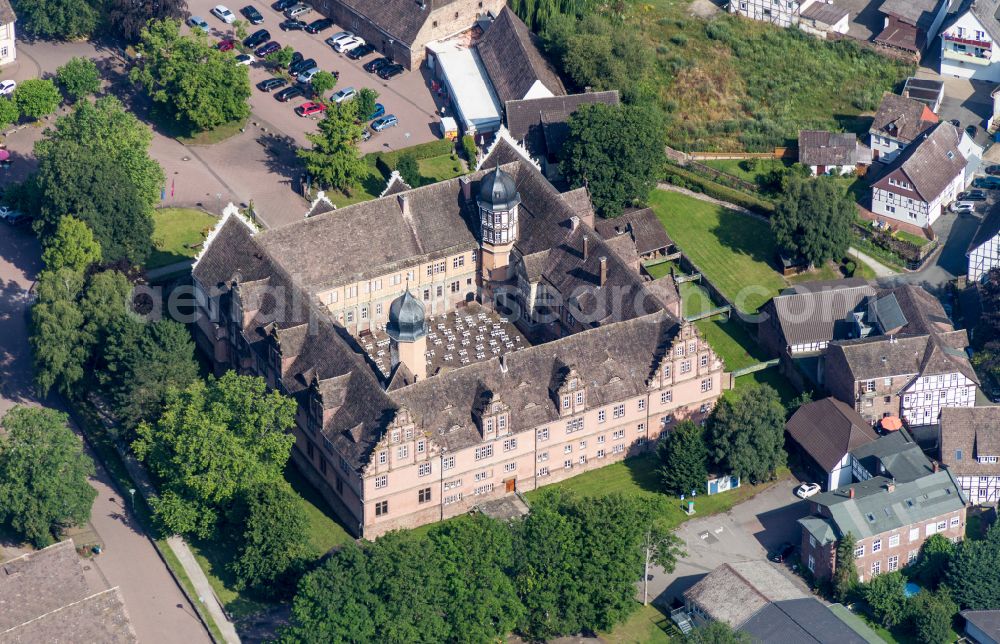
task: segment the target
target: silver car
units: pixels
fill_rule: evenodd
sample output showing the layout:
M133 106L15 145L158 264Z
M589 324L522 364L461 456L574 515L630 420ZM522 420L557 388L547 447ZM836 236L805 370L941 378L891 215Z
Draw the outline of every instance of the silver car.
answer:
M285 16L290 19L296 18L312 11L312 7L309 5L304 3L300 3L288 8L285 12Z

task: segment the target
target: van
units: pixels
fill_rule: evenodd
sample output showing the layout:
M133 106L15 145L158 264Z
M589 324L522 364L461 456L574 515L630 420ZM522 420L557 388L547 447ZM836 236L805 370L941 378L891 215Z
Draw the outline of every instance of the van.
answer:
M312 7L304 3L300 3L288 8L285 12L285 16L290 19L296 18L312 11Z

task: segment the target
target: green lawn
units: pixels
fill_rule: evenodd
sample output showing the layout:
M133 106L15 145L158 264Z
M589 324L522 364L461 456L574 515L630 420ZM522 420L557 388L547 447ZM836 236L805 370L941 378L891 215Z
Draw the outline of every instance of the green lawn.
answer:
M309 541L317 553L323 554L334 548L350 542L353 538L342 525L334 512L330 509L317 490L302 476L294 465L290 461L285 470L285 477L301 498L303 506L309 519Z
M195 257L206 234L214 227L218 220L216 217L200 210L185 208L162 208L153 212L154 232L153 236L154 248L146 265L147 269L159 268L186 259Z
M336 190L327 191L327 195L331 202L339 208L356 203L375 199L380 195L387 185L388 177L384 176L375 165L375 157L372 153L365 157L368 172L362 180L360 188L354 191L349 195ZM453 160L449 154L417 160L421 177L420 185L426 185L453 178L465 173L461 160ZM456 165L459 169L455 170Z
M456 157L453 159L451 153L438 156L418 160L418 165L421 178L420 185L426 185L450 179L464 174L464 168L461 160Z
M644 606L639 606L626 621L618 625L611 632L599 634L606 641L621 644L665 644L671 641L670 633L680 633L666 615L653 605Z
M828 262L818 269L815 268L805 272L787 278L789 282L795 284L803 282L832 280L839 279L843 276L840 271L839 265L832 262Z
M223 141L239 133L247 125L245 120L227 123L210 130L186 136L175 136L179 141L186 145L212 145Z
M695 323L698 329L723 361L727 371L738 370L766 360L765 356L754 338L743 324L736 320L730 320L723 316L714 316L713 318L703 319Z
M918 247L922 247L930 243L930 240L922 236L915 235L902 230L898 230L893 234L900 239L911 243Z
M785 280L770 264L775 255L776 249L767 223L682 194L655 189L651 194L649 201L671 238L722 292L746 312L753 312L787 285Z
M728 159L720 159L718 160L699 160L698 162L746 181L759 185L759 180L764 176L775 170L783 169L792 165L792 160L776 159L758 159L750 160ZM749 161L753 166L753 170L747 170L741 167Z

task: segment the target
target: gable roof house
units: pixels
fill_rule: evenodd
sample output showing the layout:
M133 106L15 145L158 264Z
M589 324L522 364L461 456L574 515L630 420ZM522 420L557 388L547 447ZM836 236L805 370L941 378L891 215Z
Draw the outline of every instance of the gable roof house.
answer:
M967 272L967 279L970 284L984 280L992 268L1000 267L1000 205L994 204L986 215L980 222L976 232L970 241L966 254L968 259Z
M885 92L869 130L870 138L869 144L872 150L873 158L887 163L893 161L900 151L939 122L938 116L923 102L888 92Z
M829 578L836 569L836 543L850 532L856 539L855 563L861 581L881 573L895 571L915 560L922 544L931 535L939 533L947 538L957 540L964 536L966 508L965 501L954 478L946 470L936 470L913 480L903 481L884 476L878 476L809 498L810 515L798 520L802 530L802 560L817 579Z
M470 29L482 18L489 15L498 16L505 6L504 0L484 0L480 3L462 2L455 0L315 0L312 4L319 11L376 46L378 51L409 69L416 69L426 58L428 44Z
M820 38L827 38L829 33L847 34L849 27L849 12L845 9L820 0L788 0L784 2L771 2L767 0L730 0L728 8L730 13L737 13L745 17L766 22L783 27L797 26L804 31Z
M910 427L936 424L942 406L973 406L978 380L963 349L968 345L967 332L955 330L938 300L919 286L905 285L879 293L879 297L869 299L867 314L856 316L857 330L852 339L834 340L829 343L824 364L824 383L830 394L849 405L872 423L886 416L900 416Z
M825 398L802 406L792 415L785 427L788 433L806 456L810 466L827 491L853 482L854 457L850 453L855 449L878 439L870 423L852 408L840 401L832 398Z
M607 241L586 222L585 192L560 193L507 140L492 146L481 169L462 177L417 188L395 183L386 196L319 214L281 228L258 231L230 206L196 261L192 278L200 294L195 338L220 371L233 368L257 375L298 402L293 459L353 532L371 539L389 530L434 522L647 450L676 420L705 418L729 381L722 362L694 326L679 321L677 289L639 274L635 239L623 234Z
M884 46L912 53L916 59L936 37L948 10L949 0L886 0L878 10L885 15L884 30L874 38L874 42Z
M993 82L1000 82L1000 50L996 44L1000 39L1000 0L966 0L960 4L953 18L943 26L941 34L941 54L939 71L942 76L949 76Z
M945 206L956 199L960 191L968 185L966 171L967 159L959 148L963 134L950 123L939 123L927 134L907 147L871 184L872 211L878 220L887 223L924 229L932 225L941 214Z
M941 410L940 433L940 449L941 461L955 477L969 502L975 505L997 502L1000 498L1000 407L989 406L985 407L957 408L947 407Z
M1000 644L1000 610L964 610L959 614L965 619L965 635L975 644Z
M559 96L566 94L565 89L555 69L541 53L536 37L509 7L504 6L475 46L501 103L505 104L510 101Z
M872 151L857 139L854 133L838 133L826 131L802 130L798 136L799 163L808 166L813 176L826 174L835 175L844 175L858 170L860 166L869 166L872 160Z

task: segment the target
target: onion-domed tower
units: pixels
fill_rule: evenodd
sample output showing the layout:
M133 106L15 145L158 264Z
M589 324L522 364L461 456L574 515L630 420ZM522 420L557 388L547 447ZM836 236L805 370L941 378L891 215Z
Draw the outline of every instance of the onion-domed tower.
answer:
M388 315L386 330L390 338L391 363L393 371L399 363L404 363L417 380L426 377L426 332L425 310L423 304L411 294L408 288L405 292L391 303Z
M484 281L505 281L508 277L509 254L518 236L518 208L521 200L512 176L497 167L482 178L477 199L481 225L482 269Z

